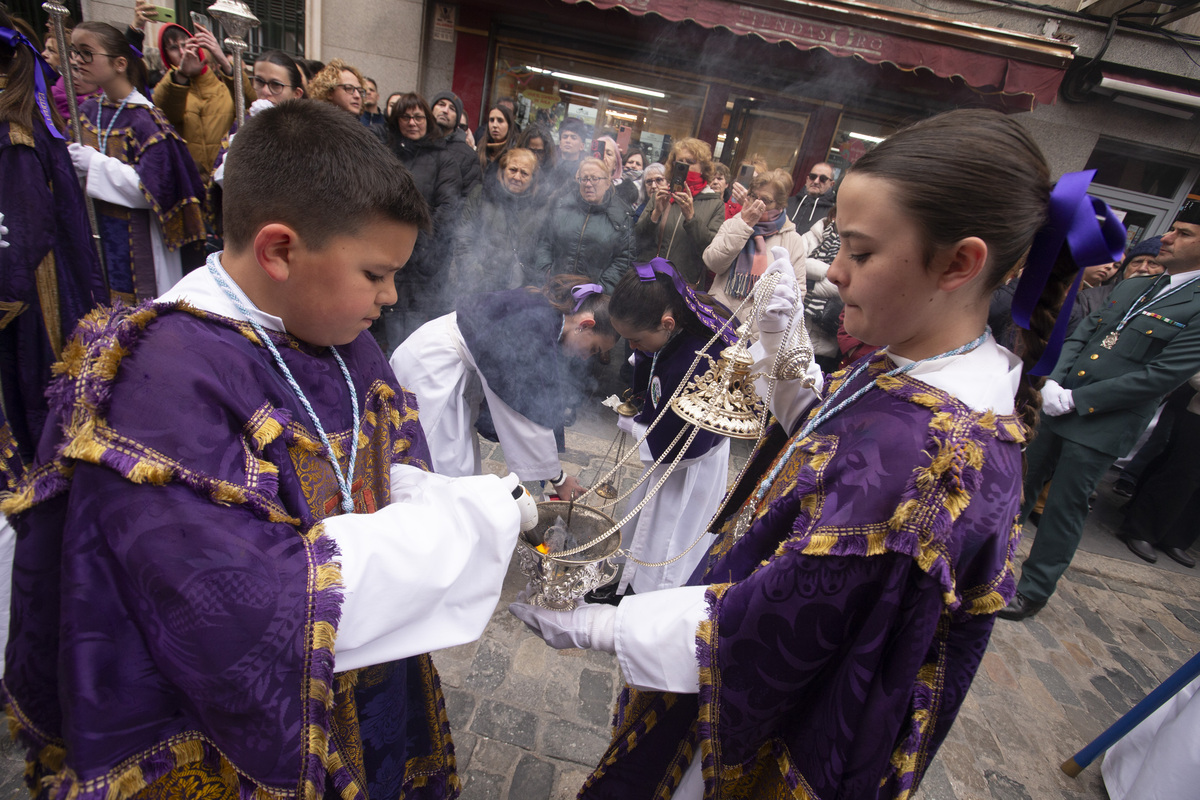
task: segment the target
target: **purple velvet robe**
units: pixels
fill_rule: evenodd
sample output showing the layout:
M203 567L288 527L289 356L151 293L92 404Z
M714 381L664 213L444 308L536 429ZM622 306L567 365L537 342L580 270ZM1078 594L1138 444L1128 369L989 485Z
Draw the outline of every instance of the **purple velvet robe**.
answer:
M153 299L169 288L156 286L150 235L151 213L161 228L164 244L171 251L189 243L203 241L206 235L204 209L205 185L183 141L156 106L130 105L123 108L107 140L107 154L135 168L151 210L132 209L100 201L96 205L111 290L127 301ZM107 99L102 104L94 97L80 106L84 144L99 149L99 132L107 129L120 104Z
M459 792L447 717L435 670L428 655L335 675L333 649L342 601L335 543L323 533L322 519L341 513L337 482L308 416L250 326L181 306L145 306L99 310L85 318L63 359L67 373L50 386L53 420L61 436L45 436L26 479L3 506L17 530L12 619L2 697L28 749L30 787L44 797L57 785L80 800L144 798L251 798L264 789L281 798L345 797L444 798ZM352 489L357 512L369 512L389 502L392 463L428 468L428 453L412 396L400 389L379 348L366 333L340 351L354 379L362 416L361 437L352 442L351 399L331 351L270 333L325 427L344 469L350 447L359 447Z
M10 232L4 237L9 246L0 248L0 386L12 433L24 462L30 462L48 412L44 392L51 377L51 365L60 357L63 346L80 318L98 304L107 302L102 272L92 241L81 189L64 142L52 137L39 119L31 129L0 121L0 211Z
M762 501L741 504L754 521L739 539L731 517L691 584L707 584L710 618L697 631L700 694L682 695L624 689L615 714L613 743L581 791L580 798L669 798L699 746L707 798L894 798L913 792L958 711L985 651L996 612L1016 593L1011 563L1019 538L1022 426L1015 417L973 412L951 396L913 378L881 376L894 365L880 354L844 397L870 379L879 384L788 452L758 453L747 477L756 488L761 477L779 469Z

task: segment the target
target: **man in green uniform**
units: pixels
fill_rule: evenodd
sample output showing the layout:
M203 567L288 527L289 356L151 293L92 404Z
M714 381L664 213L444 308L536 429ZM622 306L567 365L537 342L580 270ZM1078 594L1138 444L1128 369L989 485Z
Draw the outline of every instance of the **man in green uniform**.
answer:
M1200 234L1200 203L1188 202L1163 238L1158 260L1165 268L1165 274L1124 280L1113 292L1106 305L1085 319L1066 342L1056 366L1043 390L1042 421L1027 452L1028 467L1024 488L1023 518L1027 518L1047 481L1052 481L1031 553L1024 563L1016 597L999 614L1000 618L1018 620L1034 615L1045 605L1078 546L1088 511L1088 499L1111 464L1131 449L1164 397L1200 370Z

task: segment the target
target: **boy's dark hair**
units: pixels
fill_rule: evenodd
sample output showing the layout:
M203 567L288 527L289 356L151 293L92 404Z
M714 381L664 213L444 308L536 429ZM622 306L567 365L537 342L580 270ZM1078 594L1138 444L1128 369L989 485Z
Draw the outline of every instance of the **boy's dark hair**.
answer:
M269 222L281 222L295 229L309 247L319 250L333 236L355 234L368 220L379 219L412 224L429 231L431 224L428 207L409 173L378 139L357 118L330 104L291 99L248 119L234 139L227 156L223 198L223 217L226 243L235 251L248 247L259 229Z

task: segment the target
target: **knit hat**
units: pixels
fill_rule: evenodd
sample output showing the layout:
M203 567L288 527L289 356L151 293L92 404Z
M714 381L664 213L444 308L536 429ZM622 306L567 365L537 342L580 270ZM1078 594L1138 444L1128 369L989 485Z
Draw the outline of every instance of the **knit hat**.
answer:
M1161 242L1161 237L1158 236L1143 240L1136 245L1127 252L1125 262L1131 261L1135 257L1148 255L1155 258L1159 253Z
M456 110L456 115L455 123L453 127L457 127L458 122L463 118L464 109L462 101L454 92L444 91L434 96L430 104L431 110L440 101L446 99L450 100L453 104Z
M559 136L565 131L572 131L585 141L587 141L589 131L587 126L582 120L572 117L565 117L559 127Z

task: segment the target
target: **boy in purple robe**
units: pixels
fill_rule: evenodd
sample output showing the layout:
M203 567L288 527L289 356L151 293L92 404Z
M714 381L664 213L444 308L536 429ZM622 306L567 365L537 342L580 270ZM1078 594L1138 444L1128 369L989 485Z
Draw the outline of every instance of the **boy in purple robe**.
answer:
M1077 262L1062 242L1072 219L1087 229L1070 239L1072 248L1101 236L1093 205L1083 192L1052 202L1047 161L1019 123L992 111L958 111L934 117L890 137L852 166L839 192L838 219L843 245L828 274L845 302L847 331L883 349L832 377L824 398L780 380L772 405L786 438L768 437L718 514L717 541L687 586L625 597L619 606L583 606L565 614L514 603L511 610L554 647L590 647L616 653L628 685L617 704L611 745L579 794L581 799L720 798L910 798L952 723L984 654L996 614L1015 593L1012 559L1018 542L1023 440L1037 401L1020 359L993 340L986 326L990 293L1021 260L1040 323L1050 319ZM777 248L771 272L781 276L759 322L764 352L772 354L795 308L795 281L786 251ZM1046 331L1035 324L1024 349L1028 365L1037 364Z
M427 473L429 456L412 395L398 385L367 328L383 306L395 302L393 274L403 266L429 214L409 175L357 120L325 104L287 102L247 121L230 151L225 193L226 249L156 302L96 311L82 321L50 392L53 419L28 475L1 507L17 530L12 624L2 688L5 708L28 752L28 782L35 796L80 798L455 797L459 790L445 706L428 651L469 641L481 634L497 600L521 515L512 497L516 476L448 478Z

